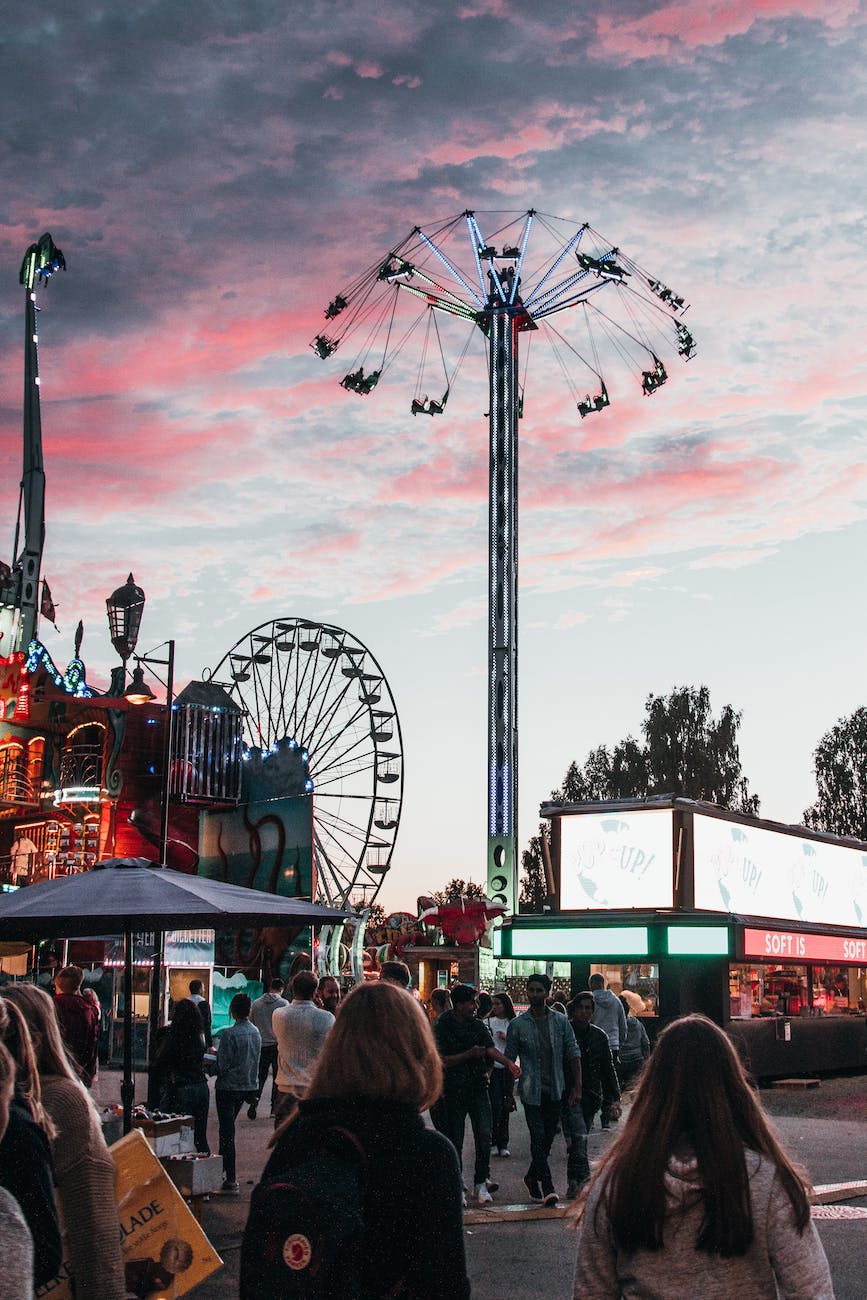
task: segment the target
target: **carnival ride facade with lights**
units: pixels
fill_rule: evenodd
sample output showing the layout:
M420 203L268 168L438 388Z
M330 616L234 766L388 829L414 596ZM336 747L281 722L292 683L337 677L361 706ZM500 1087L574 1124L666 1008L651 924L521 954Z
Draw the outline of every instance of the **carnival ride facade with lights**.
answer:
M132 577L107 600L111 639L122 661L104 694L89 685L81 651L83 628L79 623L73 657L60 669L37 636L39 611L53 620L53 606L45 584L38 602L44 534L44 485L37 357L36 289L66 262L48 233L28 249L20 274L25 291L25 387L23 472L13 562L0 570L0 762L0 887L13 888L88 868L105 857L159 857L172 867L299 898L325 898L342 907L372 903L390 862L400 818L403 772L398 715L382 670L369 650L343 629L291 618L260 626L230 649L220 666L231 680L228 689L208 674L175 697L165 682L171 714L144 685L141 665L169 662L172 679L174 646L169 661L134 654L145 596ZM291 931L232 935L219 955L227 966L270 976L291 959ZM340 952L340 930L332 929L320 946L320 963L331 964ZM138 665L127 689L127 662L133 657ZM314 781L322 791L314 818Z
M668 354L688 362L697 351L694 336L683 318L689 304L662 281L589 226L531 211L520 213L464 213L414 230L332 298L325 310L325 326L310 343L317 356L326 361L339 351L348 357L340 387L357 396L369 397L393 370L413 337L422 343L409 415L442 416L472 343L484 343L489 385L489 466L487 878L489 896L512 912L517 911L518 683L518 421L525 416L526 378L531 339L545 338L553 350L580 421L609 409L620 394L615 372L624 366L635 373L636 392L651 397L668 382ZM440 321L456 330L456 345L447 345ZM527 343L523 373L518 343L525 335Z

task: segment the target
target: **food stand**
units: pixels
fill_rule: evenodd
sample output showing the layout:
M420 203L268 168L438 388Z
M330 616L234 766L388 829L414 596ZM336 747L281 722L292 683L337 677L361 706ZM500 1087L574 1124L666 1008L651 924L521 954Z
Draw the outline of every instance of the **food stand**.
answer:
M573 993L586 988L591 972L600 971L616 993L624 992L652 1035L658 1026L683 1014L700 1010L726 1029L756 1077L867 1067L867 843L737 814L710 804L669 797L603 803L543 804L540 815L551 819L555 893L547 912L512 917L495 935L496 956L571 962Z

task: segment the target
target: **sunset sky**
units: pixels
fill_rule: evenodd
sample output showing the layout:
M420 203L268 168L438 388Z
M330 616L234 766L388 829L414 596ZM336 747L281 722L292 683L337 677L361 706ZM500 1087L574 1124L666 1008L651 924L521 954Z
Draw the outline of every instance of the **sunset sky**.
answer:
M333 0L176 3L154 0L28 4L10 0L2 45L0 257L0 557L11 560L21 467L22 297L17 271L27 244L49 229L69 264L44 291L39 335L48 522L44 564L62 633L41 627L48 649L65 665L79 617L90 679L104 689L112 662L103 599L132 572L148 594L141 649L175 636L180 684L212 666L253 626L282 615L338 623L367 645L384 668L400 714L406 765L404 816L383 903L400 908L455 875L485 880L487 389L481 333L440 420L410 417L414 360L363 401L338 386L347 366L318 359L308 346L333 295L416 227L464 211L536 209L591 225L686 298L699 353L648 401L626 369L611 374L612 407L583 423L552 351L540 340L530 353L521 436L520 777L522 846L570 760L640 729L646 695L706 682L714 705L742 709L741 759L764 816L795 822L815 795L811 751L835 720L863 704L867 616L860 579L867 551L865 277L867 6L860 0L602 0L591 6L500 0Z

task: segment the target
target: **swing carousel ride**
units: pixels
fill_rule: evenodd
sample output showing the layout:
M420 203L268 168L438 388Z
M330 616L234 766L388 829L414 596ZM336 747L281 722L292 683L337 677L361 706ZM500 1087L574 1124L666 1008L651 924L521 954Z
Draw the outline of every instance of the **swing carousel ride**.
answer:
M337 354L351 356L339 384L348 394L370 397L412 340L421 338L421 356L409 408L411 415L443 416L461 367L474 342L484 342L489 382L489 620L487 880L489 897L511 911L517 910L517 804L518 782L517 707L517 506L518 422L524 415L524 399L531 340L536 333L550 344L580 421L605 411L619 392L616 370L631 371L643 397L652 397L667 383L669 357L691 360L697 344L684 319L688 306L684 298L588 225L530 210L522 213L476 213L470 210L423 228L418 226L332 298L325 310L325 324L310 345L323 361ZM519 368L519 338L527 334L523 376Z

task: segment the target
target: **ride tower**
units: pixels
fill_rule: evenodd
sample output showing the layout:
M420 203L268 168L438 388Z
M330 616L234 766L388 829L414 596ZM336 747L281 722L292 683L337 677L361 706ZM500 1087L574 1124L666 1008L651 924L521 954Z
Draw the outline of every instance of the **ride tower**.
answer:
M539 331L552 347L581 421L611 406L606 373L617 364L641 370L640 394L651 397L669 378L662 354L671 344L684 361L697 351L693 334L681 319L689 304L590 227L530 209L526 212L485 214L493 230L486 239L472 210L422 229L418 226L377 263L336 294L325 310L325 327L310 343L319 358L328 359L353 336L361 334L360 349L340 386L360 396L370 396L425 316L424 345L410 415L441 416L473 338L485 337L489 388L489 457L487 883L489 897L512 912L518 911L518 435L524 412L524 383L519 371L519 338L524 332ZM470 336L450 370L435 316L466 322ZM443 397L431 397L428 347L434 337L442 364ZM550 318L562 313L578 324L579 340L573 340L552 325ZM402 332L397 326L398 307L414 302L418 318ZM470 253L454 253L449 241L466 230ZM532 237L533 263L527 262Z
M43 459L38 365L37 284L48 280L52 274L66 265L63 255L47 232L26 251L20 270L19 280L25 291L23 444L23 464L12 566L0 565L0 657L16 651L24 651L36 634L40 601L40 576L45 534L45 476ZM23 515L23 539L21 533Z
M517 894L518 727L518 504L519 334L536 326L525 310L518 293L520 277L511 265L498 272L491 249L484 249L489 255L489 292L480 324L488 339L489 401L488 715L488 781L487 886L492 899L514 910Z

